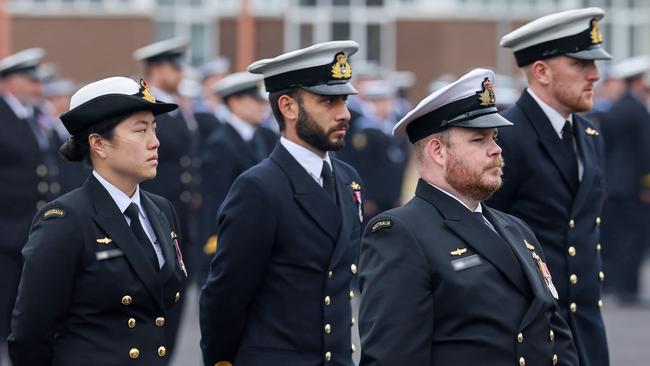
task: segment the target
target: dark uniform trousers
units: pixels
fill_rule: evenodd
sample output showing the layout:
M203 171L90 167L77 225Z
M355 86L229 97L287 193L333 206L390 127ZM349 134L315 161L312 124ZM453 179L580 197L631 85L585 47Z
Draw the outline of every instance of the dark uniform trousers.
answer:
M92 175L80 189L73 191L46 205L36 216L23 254L25 262L12 321L12 333L9 338L9 352L14 366L46 365L50 366L125 365L165 365L170 355L174 335L167 321L168 315L177 307L182 275L175 248L181 240L177 235L179 224L173 208L166 199L141 190L141 203L155 232L165 260L164 266L158 271L154 268L110 195Z
M0 94L0 123L3 131L0 135L0 200L3 208L0 212L0 227L3 237L0 241L0 275L2 282L0 297L0 338L4 341L9 334L11 314L14 304L22 267L22 258L20 253L27 240L30 225L35 213L59 192L59 171L56 161L56 157L51 149L44 150L40 148L34 133L27 121L18 118Z
M216 251L217 213L232 184L238 176L267 157L271 152L278 140L277 134L268 128L258 127L251 141L247 142L243 140L241 136L230 124L226 123L212 135L208 139L202 150L202 165L201 174L202 178L201 193L203 200L202 212L200 216L200 229L199 243L203 243L197 254L198 258L195 262L197 283L203 284L209 270L209 264Z
M361 228L355 190L362 189L359 177L352 167L336 159L332 159L338 205L279 142L269 158L242 174L232 186L218 216L219 244L200 301L201 346L205 364L212 365L220 361L228 361L238 366L282 365L287 366L329 365L352 366L351 328L352 318L350 300L355 296L349 284L356 273Z
M578 115L573 115L573 129L578 153L582 160L584 167L582 179L576 188L570 182L575 181L569 174L572 157L553 128L543 111L528 93L524 92L516 104L504 112L503 116L512 122L515 126L499 130L499 144L502 148L505 161L503 185L486 204L522 219L530 226L542 245L559 294L560 311L571 327L582 366L602 366L610 364L604 324L601 312L601 283L604 277L602 272L600 234L601 213L604 196L603 161L603 138L591 123Z
M544 261L543 252L533 233L521 220L483 205L483 212L495 231L454 199L420 179L414 198L404 206L382 213L369 222L364 233L361 249L359 281L362 295L360 308L361 366L382 365L428 365L481 366L526 365L578 365L577 354L568 325L558 313L558 308L534 256Z
M601 121L601 128L605 144L605 154L606 198L603 211L602 243L605 248L603 252L603 265L607 273L606 289L620 296L622 300L633 300L638 295L640 270L649 233L647 224L650 217L650 205L641 199L642 195L650 194L650 122L650 115L644 104L631 94L626 94L603 115Z

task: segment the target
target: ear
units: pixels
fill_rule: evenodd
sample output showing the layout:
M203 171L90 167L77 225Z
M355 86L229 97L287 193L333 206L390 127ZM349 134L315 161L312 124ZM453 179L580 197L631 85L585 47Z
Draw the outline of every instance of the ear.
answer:
M447 155L448 157L447 146L437 137L433 137L427 144L425 148L427 156L434 162L438 165L442 167L446 166Z
M297 121L299 114L299 110L297 100L287 95L281 95L278 100L278 106L280 111L284 117L286 123L288 124L289 121Z
M105 159L107 156L105 140L97 133L93 133L88 136L89 149L92 156L93 154L102 159Z
M551 69L549 63L544 61L539 60L534 62L531 66L531 73L534 79L540 84L544 86L549 85L552 79L552 74Z

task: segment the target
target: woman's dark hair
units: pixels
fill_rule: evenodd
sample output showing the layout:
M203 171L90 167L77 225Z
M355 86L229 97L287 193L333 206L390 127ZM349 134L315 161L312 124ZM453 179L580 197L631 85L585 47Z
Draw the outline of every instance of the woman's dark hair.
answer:
M90 135L95 133L106 139L111 139L114 135L114 127L129 116L117 116L92 125L85 130L75 135L71 135L65 143L60 147L59 152L62 157L66 160L73 162L83 161L91 167L92 163L90 159L90 148L88 138Z
M281 112L278 105L279 98L283 95L286 95L292 98L296 99L299 104L302 103L301 94L302 89L298 88L292 88L290 89L286 89L269 93L269 100L272 112L279 126L279 131L284 131L285 127L285 122L284 117Z

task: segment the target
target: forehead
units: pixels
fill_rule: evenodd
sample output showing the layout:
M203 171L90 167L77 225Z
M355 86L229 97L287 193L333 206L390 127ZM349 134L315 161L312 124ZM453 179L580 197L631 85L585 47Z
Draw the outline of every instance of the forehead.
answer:
M142 110L144 111L139 111L132 114L127 117L123 122L130 124L143 123L151 123L155 122L154 114L150 111Z
M477 128L455 127L451 127L452 134L460 136L470 136L483 135L481 136L489 135L493 135L498 132L497 128Z

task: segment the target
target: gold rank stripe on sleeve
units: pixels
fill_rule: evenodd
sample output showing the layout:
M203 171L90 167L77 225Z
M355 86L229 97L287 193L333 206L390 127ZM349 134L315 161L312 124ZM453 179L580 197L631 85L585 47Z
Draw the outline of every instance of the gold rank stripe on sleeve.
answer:
M65 210L56 208L54 209L50 209L46 211L43 215L44 220L45 219L54 218L62 218L66 216Z
M392 225L392 221L390 220L382 220L377 222L372 225L371 230L373 233L377 231L382 229L391 227Z

